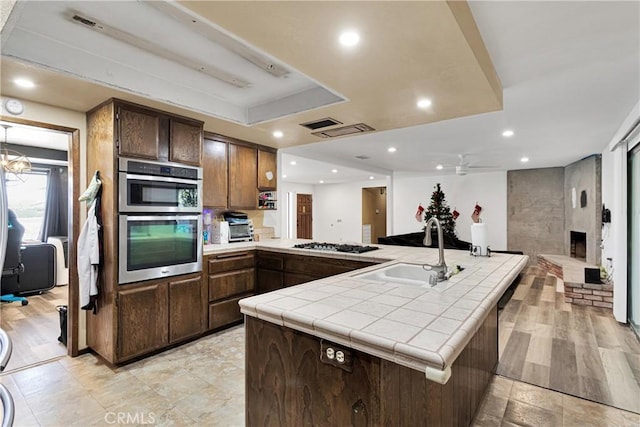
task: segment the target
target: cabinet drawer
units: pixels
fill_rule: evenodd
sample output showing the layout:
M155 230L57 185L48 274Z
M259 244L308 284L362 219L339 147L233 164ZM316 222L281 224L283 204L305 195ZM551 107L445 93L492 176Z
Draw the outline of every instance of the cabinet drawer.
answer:
M284 260L282 255L276 254L271 254L262 252L257 255L257 267L262 268L273 270L277 270L282 271L284 267Z
M230 272L221 274L209 275L208 279L209 293L209 301L213 301L225 298L242 293L251 292L254 290L255 276L255 270L252 268Z
M238 321L242 320L243 316L240 311L240 307L238 303L239 300L246 297L251 296L251 294L249 294L238 297L217 303L209 304L209 330L222 327Z
M239 270L249 268L253 268L255 262L253 253L245 252L233 253L214 255L208 257L208 274L214 274L232 270Z

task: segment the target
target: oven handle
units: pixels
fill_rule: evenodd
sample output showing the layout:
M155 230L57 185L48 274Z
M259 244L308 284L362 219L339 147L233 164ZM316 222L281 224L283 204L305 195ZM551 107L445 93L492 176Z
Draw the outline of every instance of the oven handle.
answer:
M146 175L142 175L125 173L126 179L131 179L147 181L169 182L172 183L182 183L194 185L198 185L200 180L165 177Z
M201 214L193 215L147 215L143 216L120 214L125 217L127 221L147 221L170 220L200 220L202 216Z

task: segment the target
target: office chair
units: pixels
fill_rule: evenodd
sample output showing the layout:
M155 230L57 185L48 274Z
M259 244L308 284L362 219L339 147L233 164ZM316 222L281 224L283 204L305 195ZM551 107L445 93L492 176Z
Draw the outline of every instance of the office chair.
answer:
M6 292L10 291L10 284L7 279L15 278L17 283L19 283L19 276L25 270L21 260L22 246L22 240L25 229L17 220L15 213L9 209L8 212L8 227L7 244L5 258L5 262L2 273L2 277L3 285L1 291ZM28 300L24 297L16 296L12 293L8 293L0 296L0 302L21 302L22 305L28 305Z

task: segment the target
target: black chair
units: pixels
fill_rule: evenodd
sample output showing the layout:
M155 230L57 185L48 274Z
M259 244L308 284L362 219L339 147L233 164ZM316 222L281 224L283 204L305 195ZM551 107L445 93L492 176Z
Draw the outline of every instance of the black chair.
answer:
M5 261L2 273L2 283L0 286L0 301L5 302L21 302L22 305L27 305L28 301L25 297L15 296L13 293L13 289L19 286L12 286L12 281L19 284L20 278L20 274L24 272L24 266L22 262L22 252L24 248L22 244L22 240L25 229L18 221L14 212L8 209L8 228L7 243L5 257Z

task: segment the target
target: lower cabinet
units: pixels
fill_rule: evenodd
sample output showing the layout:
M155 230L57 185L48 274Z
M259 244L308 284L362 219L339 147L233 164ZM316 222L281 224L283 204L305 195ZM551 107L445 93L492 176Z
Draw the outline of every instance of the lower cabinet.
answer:
M118 336L117 359L118 363L165 347L173 343L201 334L203 330L202 295L202 274L193 275L179 276L162 280L147 282L137 285L129 285L118 291L117 299L118 315Z
M255 257L253 252L236 252L208 256L204 259L207 266L208 312L208 330L218 329L241 321L243 317L238 304L238 300L254 294L255 288Z
M256 287L257 293L263 293L308 282L362 268L375 264L370 262L323 257L290 254L262 251L257 251L257 260Z

